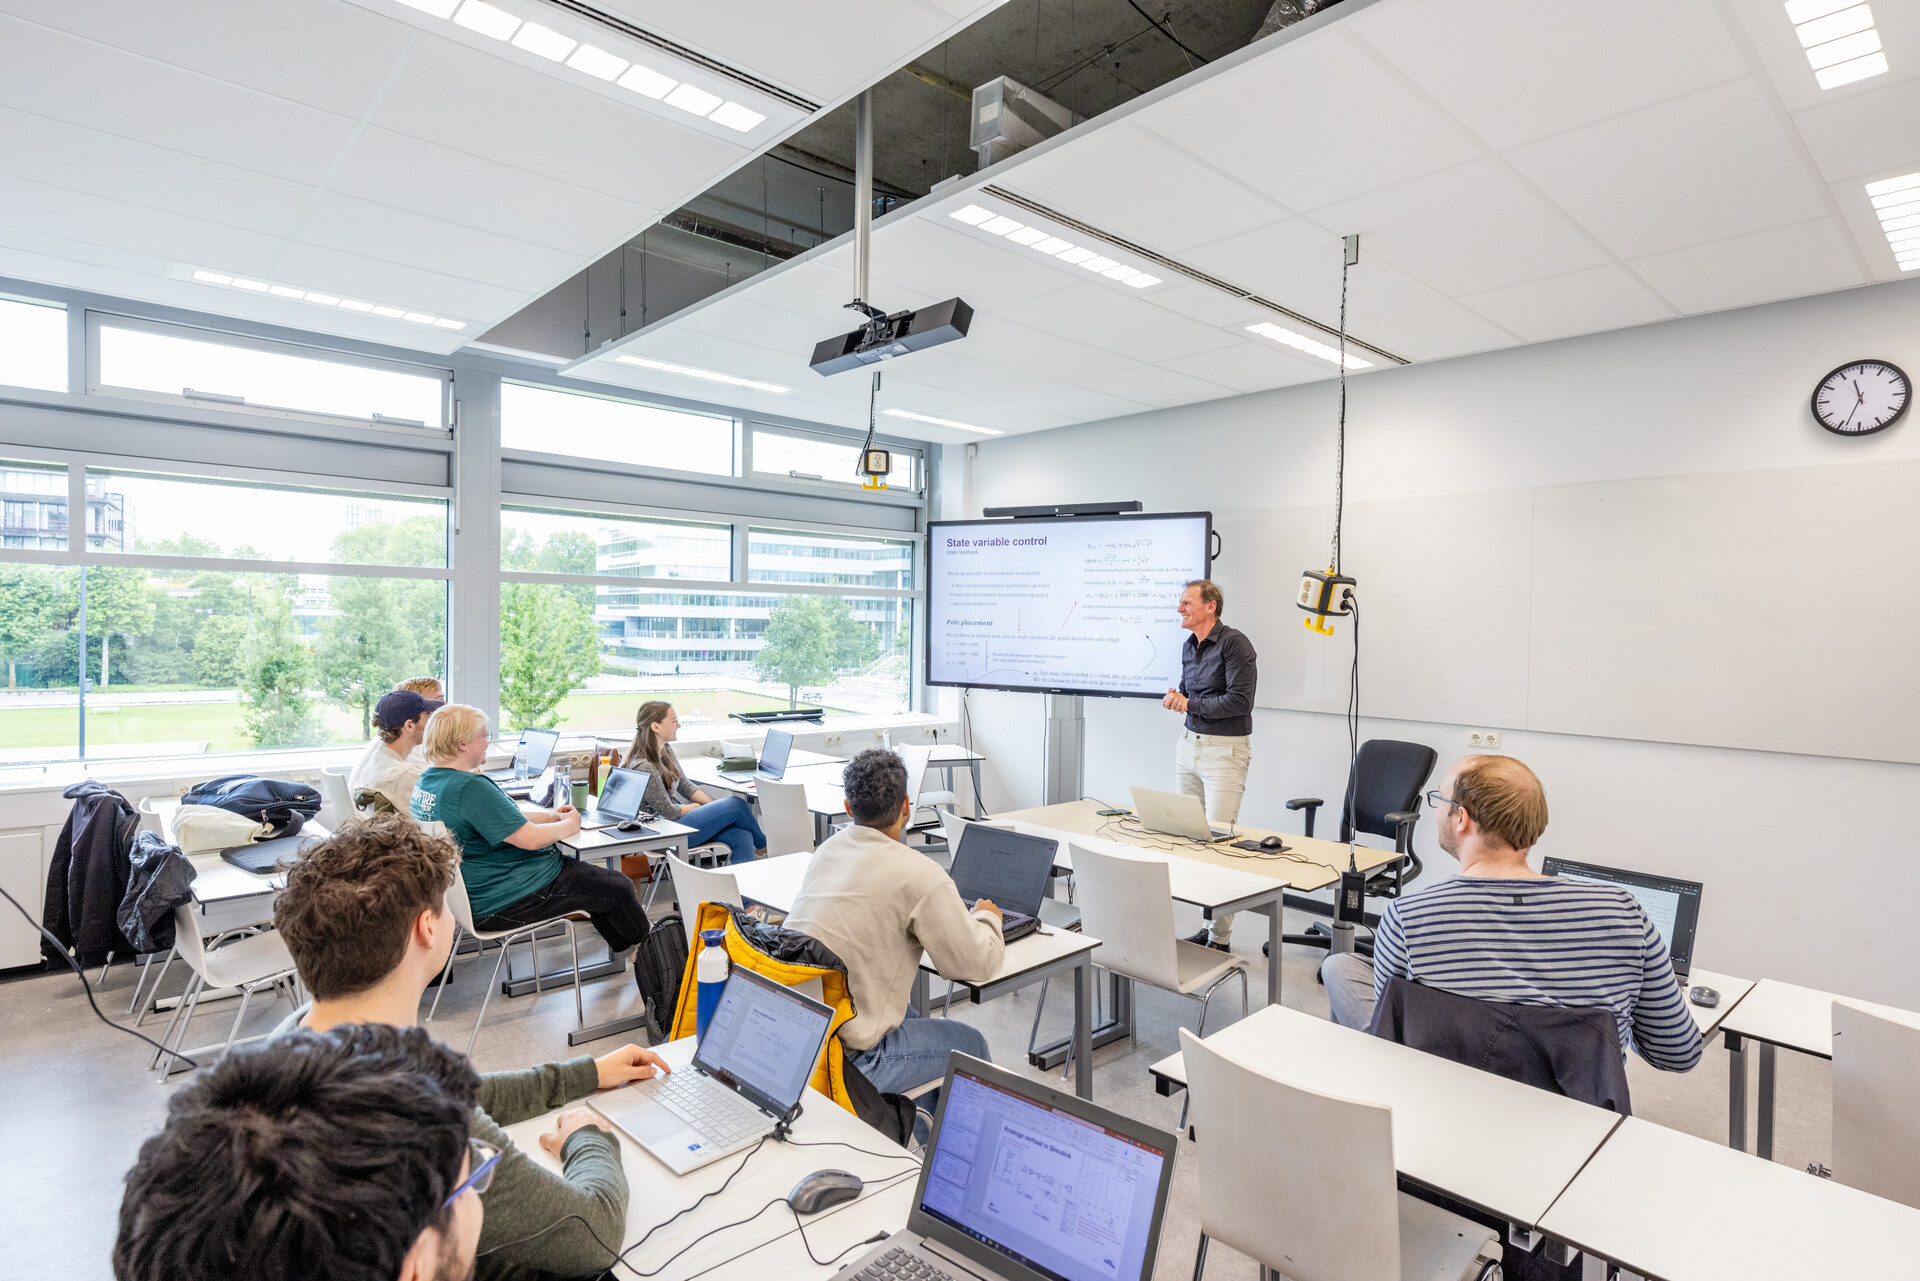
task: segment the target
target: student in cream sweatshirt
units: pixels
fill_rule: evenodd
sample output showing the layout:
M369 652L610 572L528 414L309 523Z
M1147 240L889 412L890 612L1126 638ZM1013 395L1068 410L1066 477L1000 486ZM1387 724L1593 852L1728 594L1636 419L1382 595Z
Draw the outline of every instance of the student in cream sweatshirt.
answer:
M863 1075L880 1091L895 1094L943 1076L952 1050L989 1060L987 1041L977 1029L956 1020L924 1018L908 1006L913 979L923 949L944 974L963 981L984 981L998 971L1005 953L999 908L983 898L969 911L948 874L934 861L899 842L913 810L904 765L895 753L874 748L856 755L843 772L847 812L855 821L819 846L785 925L825 944L845 962L855 1015L838 1033Z

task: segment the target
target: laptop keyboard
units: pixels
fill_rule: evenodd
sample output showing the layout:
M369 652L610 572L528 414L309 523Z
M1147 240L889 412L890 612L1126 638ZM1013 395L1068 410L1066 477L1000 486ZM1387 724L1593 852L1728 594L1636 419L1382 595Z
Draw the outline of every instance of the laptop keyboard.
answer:
M955 1275L900 1247L894 1247L875 1259L854 1276L858 1281L942 1281Z
M687 1068L667 1076L656 1091L655 1100L686 1120L714 1146L724 1148L751 1136L770 1125L766 1114L741 1096L691 1068Z

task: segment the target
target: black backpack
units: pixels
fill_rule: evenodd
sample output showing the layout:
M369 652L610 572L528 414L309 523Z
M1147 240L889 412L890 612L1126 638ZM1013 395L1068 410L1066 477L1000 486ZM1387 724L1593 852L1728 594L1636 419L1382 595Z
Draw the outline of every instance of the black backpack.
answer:
M298 833L306 819L316 816L322 805L322 795L312 786L247 774L223 777L197 784L181 797L181 803L220 807L242 815L256 822L269 824L272 829L263 839L273 839Z
M645 1002L650 1044L661 1044L670 1038L677 1010L682 982L689 955L689 941L681 916L676 911L654 923L648 936L636 949L633 956L638 985Z

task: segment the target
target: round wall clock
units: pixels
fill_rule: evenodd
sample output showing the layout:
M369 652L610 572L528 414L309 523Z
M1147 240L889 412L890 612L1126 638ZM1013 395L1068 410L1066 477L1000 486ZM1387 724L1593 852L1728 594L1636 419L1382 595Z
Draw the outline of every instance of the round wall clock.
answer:
M1861 359L1833 370L1817 385L1811 400L1812 413L1821 426L1835 434L1848 437L1870 434L1889 427L1903 416L1911 400L1911 383L1904 371L1885 361Z

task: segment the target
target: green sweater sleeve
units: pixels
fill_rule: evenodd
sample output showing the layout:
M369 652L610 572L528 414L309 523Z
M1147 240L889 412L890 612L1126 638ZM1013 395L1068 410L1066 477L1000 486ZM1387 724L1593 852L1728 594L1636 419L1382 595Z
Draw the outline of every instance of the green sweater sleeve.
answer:
M624 1243L629 1194L617 1140L604 1130L586 1126L571 1135L562 1151L563 1176L554 1173L518 1149L492 1117L477 1108L471 1126L472 1135L500 1149L502 1154L485 1197L485 1213L479 1245L477 1277L491 1281L547 1275L565 1277L596 1275L610 1267Z
M598 1088L598 1070L592 1057L580 1056L561 1062L552 1062L526 1069L482 1074L477 1106L501 1125L513 1125L585 1097Z

